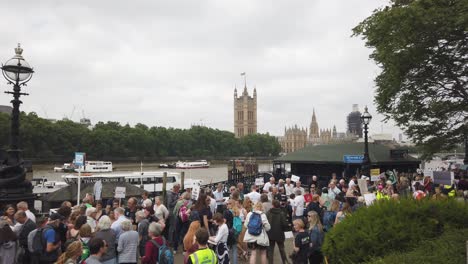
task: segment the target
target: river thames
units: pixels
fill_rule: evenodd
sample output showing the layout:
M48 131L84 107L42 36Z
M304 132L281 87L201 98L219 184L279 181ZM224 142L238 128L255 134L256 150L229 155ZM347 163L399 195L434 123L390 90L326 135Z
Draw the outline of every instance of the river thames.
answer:
M215 164L209 167L211 168L189 169L164 169L158 168L159 163L143 163L143 168L140 163L134 163L127 162L123 163L113 163L114 171L112 172L118 174L132 172L140 172L142 168L145 172L152 171L157 171L180 172L185 171L185 175L186 179L195 179L202 180L204 184L215 182L223 181L227 180L228 174L228 167L227 163L221 164ZM62 181L61 176L67 174L63 172L54 172L54 167L61 167L63 164L38 164L33 166L33 178L40 178L44 177L50 181ZM259 171L262 172L272 171L272 163L259 163ZM112 174L110 173L99 173L102 174Z

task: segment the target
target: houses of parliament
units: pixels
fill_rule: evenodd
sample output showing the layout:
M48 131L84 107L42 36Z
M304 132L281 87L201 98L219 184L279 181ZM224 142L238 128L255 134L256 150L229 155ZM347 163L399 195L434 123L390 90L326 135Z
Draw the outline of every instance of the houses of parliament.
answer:
M279 141L283 152L288 153L293 152L308 145L317 145L341 143L354 141L361 137L362 137L362 124L360 118L361 114L358 109L358 105L353 105L353 109L347 118L347 126L348 128L346 133L337 131L335 126L331 129L320 129L316 118L315 109L313 111L312 118L309 129L295 125L289 128L285 127L284 133L284 137L279 137Z

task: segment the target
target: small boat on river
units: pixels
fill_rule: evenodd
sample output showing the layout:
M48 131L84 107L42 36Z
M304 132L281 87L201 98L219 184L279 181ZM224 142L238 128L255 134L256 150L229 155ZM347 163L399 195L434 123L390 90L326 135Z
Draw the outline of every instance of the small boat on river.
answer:
M185 161L183 162L179 161L177 162L175 167L179 169L186 169L205 168L209 168L210 166L210 164L205 160L200 160L191 162Z

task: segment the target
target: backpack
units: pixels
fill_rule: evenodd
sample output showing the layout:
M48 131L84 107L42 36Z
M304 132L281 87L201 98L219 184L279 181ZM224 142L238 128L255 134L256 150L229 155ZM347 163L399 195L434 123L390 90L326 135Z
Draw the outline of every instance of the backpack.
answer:
M250 235L257 236L261 234L263 227L261 216L259 213L253 212L249 219L249 222L247 228L248 228L248 232Z
M71 238L67 239L64 245L64 247L65 249L69 247L68 246L72 243L76 241L78 241L79 232L73 237L69 237Z
M159 249L158 262L156 263L161 264L173 264L174 262L174 258L173 253L166 245L166 241L164 237L162 237L163 241L163 245L159 245L156 241L152 239L150 240L152 244L156 246Z
M240 217L239 216L235 216L233 219L233 228L235 231L235 235L237 236L241 233L242 229L242 221Z
M195 210L191 210L189 218L190 223L191 222L196 221L200 221L200 222L202 221L200 217L199 211Z
M42 256L45 252L46 242L44 237L44 233L48 230L52 228L48 226L43 227L45 228L37 228L30 232L28 235L27 241L28 245L28 249L32 254Z
M227 242L228 247L232 247L232 246L237 244L237 241L235 232L237 232L233 229L235 228L230 228L229 230Z
M179 217L183 223L189 221L190 213L189 214L187 206L189 202L190 201L187 201L180 207L179 212Z
M85 261L90 255L90 250L88 245L86 244L88 243L81 240L82 248L82 254L79 259L80 260L76 263L86 263Z

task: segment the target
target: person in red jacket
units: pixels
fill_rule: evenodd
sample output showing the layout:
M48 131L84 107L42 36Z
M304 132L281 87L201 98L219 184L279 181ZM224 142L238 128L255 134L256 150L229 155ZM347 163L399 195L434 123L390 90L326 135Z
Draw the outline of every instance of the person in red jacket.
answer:
M144 264L152 264L157 263L159 255L159 248L150 240L154 240L157 244L161 245L166 244L166 243L165 239L161 236L163 229L161 225L161 224L154 222L149 225L148 231L151 238L152 239L147 241L145 247L145 251L146 255L141 258L141 263Z

